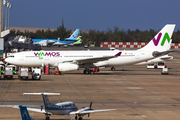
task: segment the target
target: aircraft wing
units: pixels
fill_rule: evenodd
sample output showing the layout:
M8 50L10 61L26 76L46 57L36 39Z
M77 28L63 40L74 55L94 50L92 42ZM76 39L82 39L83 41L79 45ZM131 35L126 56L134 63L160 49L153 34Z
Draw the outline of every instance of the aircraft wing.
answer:
M27 108L27 110L31 111L36 112L47 114L53 114L49 112L46 112L44 109L40 110L42 109L31 108ZM19 109L19 107L17 106L12 107L15 108Z
M109 111L118 110L116 109L104 109L100 110L92 110L77 112L79 111L73 112L68 113L71 115L75 114L79 115L92 113L97 112Z
M50 41L52 42L48 41L47 44L48 45L50 46L54 44L56 42L54 41Z
M109 56L101 57L91 58L81 59L73 61L63 61L66 62L71 62L75 63L78 62L79 64L90 63L96 63L97 62L106 60L120 56L122 52L118 52L117 54L113 56Z

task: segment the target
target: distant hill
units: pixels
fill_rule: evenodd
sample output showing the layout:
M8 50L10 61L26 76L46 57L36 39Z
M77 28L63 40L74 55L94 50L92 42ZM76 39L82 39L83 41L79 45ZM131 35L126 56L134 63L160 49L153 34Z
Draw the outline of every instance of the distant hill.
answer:
M10 30L14 30L13 29L17 31L19 30L21 32L29 31L30 32L36 32L38 30L44 30L45 31L49 29L52 31L57 30L53 28L40 28L26 27L10 27Z

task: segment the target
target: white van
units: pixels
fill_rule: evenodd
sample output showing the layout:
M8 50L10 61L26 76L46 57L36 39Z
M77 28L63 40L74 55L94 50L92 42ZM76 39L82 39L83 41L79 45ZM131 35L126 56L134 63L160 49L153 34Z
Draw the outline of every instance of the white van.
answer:
M32 70L32 79L35 80L40 80L41 78L41 69L37 68L33 69Z

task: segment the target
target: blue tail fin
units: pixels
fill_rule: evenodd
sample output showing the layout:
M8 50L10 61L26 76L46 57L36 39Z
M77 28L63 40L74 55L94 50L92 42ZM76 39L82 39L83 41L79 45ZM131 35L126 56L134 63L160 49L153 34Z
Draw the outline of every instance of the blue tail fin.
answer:
M76 29L72 35L68 38L65 39L77 40L79 31L79 29Z
M47 95L44 95L42 94L44 104L45 108L45 109L51 106L51 104Z
M19 106L22 120L34 120L29 116L29 112L27 111L27 107L20 105Z

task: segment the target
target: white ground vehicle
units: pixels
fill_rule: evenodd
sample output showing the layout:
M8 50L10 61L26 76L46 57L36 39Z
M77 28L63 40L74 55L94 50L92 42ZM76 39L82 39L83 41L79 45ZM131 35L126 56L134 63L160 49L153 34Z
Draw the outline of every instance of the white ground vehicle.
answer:
M162 70L161 74L164 75L168 75L169 73L168 72L168 68L162 68Z
M160 62L158 63L157 64L157 68L166 68L165 62Z
M40 80L41 78L41 69L37 68L33 69L32 70L32 79L35 80Z
M17 67L14 65L9 65L7 66L13 67L13 74L16 74Z
M7 67L5 67L4 78L5 79L9 78L12 79L13 79L13 67L9 66Z
M28 73L28 68L20 68L18 78L20 79L24 79L28 80L29 72Z
M151 69L155 68L155 65L153 64L149 64L148 63L147 68L153 68Z
M4 74L4 65L0 65L1 71L1 75Z
M147 65L147 68L162 68L160 69L165 68L166 68L165 62L158 62L160 63L151 64Z

